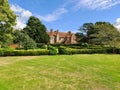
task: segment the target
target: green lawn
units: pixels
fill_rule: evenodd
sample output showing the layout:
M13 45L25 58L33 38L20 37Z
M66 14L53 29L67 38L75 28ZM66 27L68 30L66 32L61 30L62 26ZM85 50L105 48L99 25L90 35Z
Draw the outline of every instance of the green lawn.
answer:
M71 55L65 56L67 55L59 56L36 56L18 57L0 57L0 90L120 90L120 55L99 55L95 54L97 55Z

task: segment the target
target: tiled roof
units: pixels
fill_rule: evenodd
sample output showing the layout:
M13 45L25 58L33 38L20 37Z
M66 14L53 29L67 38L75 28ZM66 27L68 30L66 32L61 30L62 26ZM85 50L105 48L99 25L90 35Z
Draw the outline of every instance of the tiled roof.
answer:
M66 37L70 37L74 34L72 33L68 33L70 32L64 33L66 32L59 32L56 31L52 32L48 32L48 35L53 36L60 35L58 36L62 38Z

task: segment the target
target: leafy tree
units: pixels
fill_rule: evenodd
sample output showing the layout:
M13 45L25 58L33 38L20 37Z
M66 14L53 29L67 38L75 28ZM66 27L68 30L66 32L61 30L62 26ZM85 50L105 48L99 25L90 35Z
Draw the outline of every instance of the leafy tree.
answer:
M76 33L77 38L78 36L78 41L81 42L85 42L83 43L87 42L89 44L106 45L112 47L117 47L120 43L119 44L120 38L120 33L113 25L108 22L96 22L95 24L91 23L86 23L82 25L84 26L81 26L79 30L81 32Z
M0 0L0 44L3 46L5 46L11 43L12 43L12 38L13 40L12 34L11 36L12 30L13 28L11 27L15 25L16 17L16 16L12 10L10 8L10 4L9 6L8 0Z
M23 33L23 31L16 30L14 33L14 43L20 44L18 45L20 46L27 50L28 49L32 49L36 48L36 44L34 40L27 35L28 34Z
M17 23L15 23L16 19L16 16L12 10L10 8L10 4L9 6L8 0L0 0L0 26L2 23L3 21L5 23L4 27L9 28ZM1 27L2 27L3 26L1 26Z
M21 44L24 48L26 50L31 49L35 49L36 48L36 44L34 40L32 39L27 35L24 37L24 41L22 42L21 43Z
M13 43L13 36L10 34L5 34L1 36L0 34L0 44L2 47L6 47L11 44Z
M94 26L94 29L93 29L95 33L90 35L94 37L92 40L93 43L96 44L103 45L107 45L111 47L117 47L119 45L120 37L120 33L113 25L108 22L96 22Z
M82 33L78 32L75 34L77 38L77 42L82 43L86 43L87 42L87 38L86 35L85 35Z
M25 33L29 35L31 39L32 38L36 43L48 43L49 41L49 35L47 33L45 25L42 24L39 19L33 16L31 16L28 21L27 26L23 29Z
M77 38L78 36L79 42L82 42L90 44L91 43L91 39L90 34L93 32L91 32L93 28L94 24L92 23L85 23L80 27L79 32L76 33Z

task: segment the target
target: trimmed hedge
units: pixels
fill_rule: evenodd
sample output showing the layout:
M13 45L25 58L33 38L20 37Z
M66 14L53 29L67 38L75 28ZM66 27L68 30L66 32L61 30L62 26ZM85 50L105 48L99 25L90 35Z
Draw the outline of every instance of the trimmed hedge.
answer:
M37 48L46 49L47 49L47 48L46 44L42 43L37 43Z
M120 54L120 49L118 48L108 48L94 49L79 49L67 48L63 46L60 46L58 49L52 46L48 46L48 50L45 49L41 50L43 49L31 50L17 50L7 49L9 50L5 49L0 49L0 56L30 56L45 55L54 55L61 54L65 55L78 54Z
M107 53L105 49L68 49L69 54L103 54Z
M108 48L94 49L77 49L67 48L62 46L58 48L59 50L59 54L64 54L68 55L73 54L120 54L120 49L116 48Z
M6 50L7 51L0 50L0 56L31 56L44 55L49 55L49 50L12 50L14 51Z
M57 55L58 53L58 49L50 45L48 46L49 54L52 55Z
M68 55L69 53L68 48L64 47L65 46L61 46L58 48L59 54L62 54L65 55L63 54Z

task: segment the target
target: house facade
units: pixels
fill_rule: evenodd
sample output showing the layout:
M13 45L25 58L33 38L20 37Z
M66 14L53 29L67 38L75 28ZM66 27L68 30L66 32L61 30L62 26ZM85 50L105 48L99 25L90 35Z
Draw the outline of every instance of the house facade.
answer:
M68 33L63 32L59 32L59 30L54 31L51 29L49 33L48 31L48 35L50 36L50 44L73 44L77 43L75 34L73 33L70 32L72 31L66 32Z

